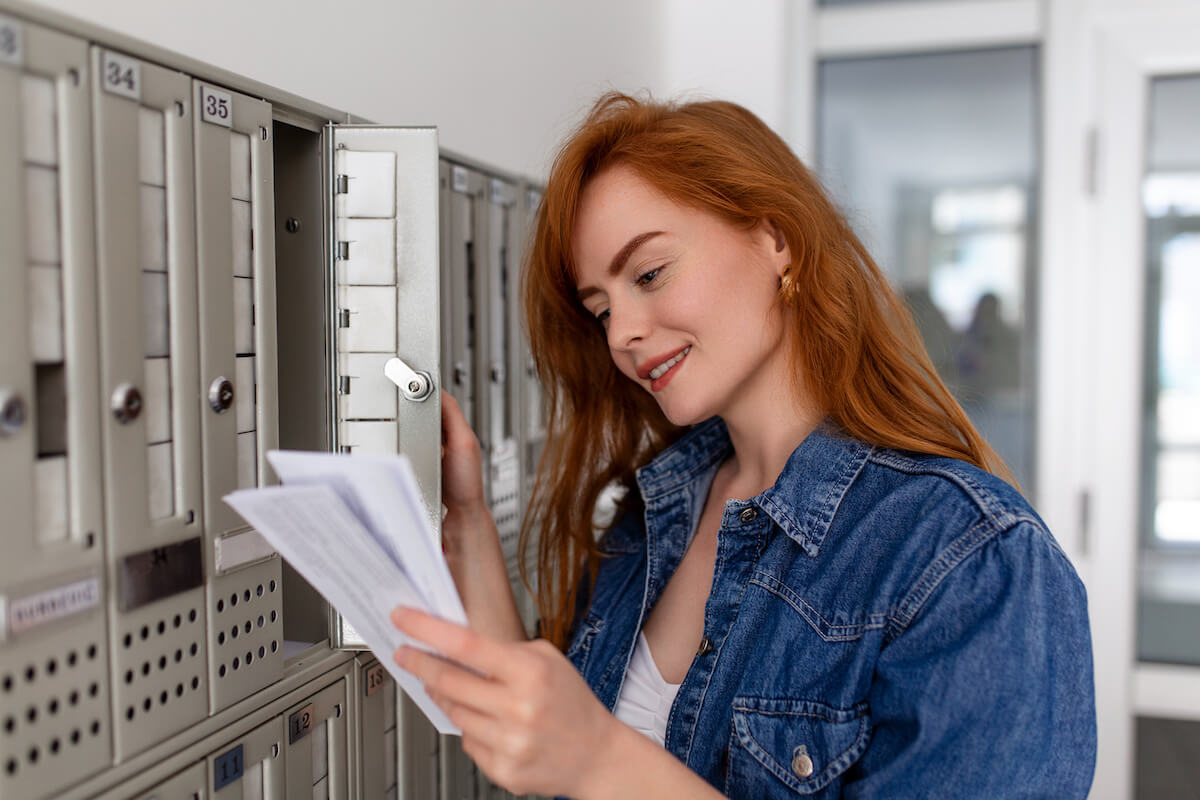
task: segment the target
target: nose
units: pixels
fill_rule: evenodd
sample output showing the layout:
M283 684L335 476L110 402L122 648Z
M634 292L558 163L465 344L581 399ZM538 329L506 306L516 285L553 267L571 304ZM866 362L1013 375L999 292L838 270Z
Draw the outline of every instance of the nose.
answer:
M627 301L619 306L615 302L610 306L607 336L610 348L614 350L627 350L641 341L648 335L650 326L648 316L639 303Z

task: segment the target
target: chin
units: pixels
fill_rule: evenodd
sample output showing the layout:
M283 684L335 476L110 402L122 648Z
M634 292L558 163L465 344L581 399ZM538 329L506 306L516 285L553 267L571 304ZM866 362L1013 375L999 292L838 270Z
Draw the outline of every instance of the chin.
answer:
M713 412L705 410L693 404L680 404L660 401L659 406L663 413L672 424L681 427L687 427L704 421L713 416Z

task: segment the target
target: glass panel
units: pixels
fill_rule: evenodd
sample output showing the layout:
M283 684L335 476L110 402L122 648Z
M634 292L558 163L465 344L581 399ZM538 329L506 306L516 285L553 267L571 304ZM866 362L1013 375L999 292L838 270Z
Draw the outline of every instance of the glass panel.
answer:
M1195 135L1200 122L1200 76L1157 78L1150 83L1147 168L1142 195L1146 229L1146 314L1143 385L1140 582L1138 628L1139 659L1200 666L1200 320L1193 310L1200 293L1200 139Z
M1028 495L1033 489L1036 346L1035 327L1036 292L1035 231L1038 173L1038 57L1035 47L823 61L819 67L819 171L863 241L908 303L936 368L983 434L1007 464Z
M1200 722L1137 717L1136 726L1136 758L1135 799L1140 800L1160 800L1164 798L1183 798L1200 797L1200 738Z

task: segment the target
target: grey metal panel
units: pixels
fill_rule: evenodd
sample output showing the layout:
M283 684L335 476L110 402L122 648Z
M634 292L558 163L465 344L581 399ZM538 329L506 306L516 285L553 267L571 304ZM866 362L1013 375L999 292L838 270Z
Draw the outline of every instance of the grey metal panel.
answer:
M207 796L206 763L201 761L147 791L138 793L135 797L139 800L203 800Z
M477 270L476 311L477 327L483 334L477 365L478 384L476 393L481 407L477 416L486 462L487 494L492 514L497 526L511 581L517 588L520 584L517 548L520 525L520 453L517 435L520 424L509 386L520 378L509 370L510 353L515 349L510 327L511 301L516 275L513 262L516 186L495 177L486 179L482 226L481 268Z
M105 643L103 637L103 612L99 609L61 625L37 630L19 640L19 645L0 649L0 796L28 798L54 796L63 788L103 769L111 763L111 720Z
M233 489L273 483L264 455L278 443L273 174L271 106L265 102L196 81L192 85L194 107L227 113L195 116L198 278L203 451L210 713L214 713L280 679L283 668L282 573L279 557L248 564L218 564L215 551L217 540L247 529L244 523L221 498ZM224 378L233 384L233 405L220 408L209 402L210 390ZM248 221L249 231L243 231L238 221Z
M357 754L357 776L356 789L358 798L383 797L389 786L386 773L385 734L388 730L385 706L389 699L395 701L394 682L383 666L373 657L359 656L356 662L354 689L355 697L353 703L357 709L355 716L358 741ZM395 716L393 712L391 719L393 732ZM390 683L392 691L386 691Z
M317 785L323 783L322 795L334 800L347 800L350 795L350 768L347 743L348 725L352 717L347 695L348 680L343 679L296 703L284 713L285 735L286 798L312 798Z
M476 767L462 749L461 738L456 736L440 736L438 755L440 783L439 788L439 800L475 800L477 789Z
M393 446L392 452L402 452L411 459L431 525L440 529L440 352L438 242L437 142L435 129L337 126L330 128L328 156L334 189L347 189L334 194L331 239L336 257L339 224L358 219L392 219L395 223L395 286L338 285L338 301L345 302L386 292L387 305L360 304L355 310L341 305L333 308L339 353L386 352L382 345L394 341L392 354L432 378L434 391L424 402L397 398L395 419L338 419L336 446L353 453ZM374 382L376 390L395 396L396 387L349 376L351 392L368 391ZM336 262L330 267L339 280L355 274L337 270ZM369 271L375 281L386 269L373 269ZM391 248L378 248L375 257L392 252ZM348 320L350 327L337 327Z
M197 329L190 81L185 76L123 55L126 64L137 64L140 100L105 90L102 66L108 56L103 48L93 47L92 59L101 360L100 407L104 437L104 473L114 477L105 483L111 657L116 758L118 762L205 717L207 682L203 592L196 579L203 567L202 554L194 547L172 548L182 542L197 542L201 529L201 490L196 341ZM163 175L166 185L166 255L170 366L170 454L165 470L150 471L146 413L123 421L110 410L113 396L129 385L145 392L146 331L142 321L144 273L142 215L128 212L139 207L143 181L161 178L142 174L143 152L162 146ZM150 496L159 479L168 480L166 491L154 495L167 501L163 518L152 518ZM141 141L148 119L161 121L162 137Z
M111 632L113 639L113 685L117 759L121 761L206 717L208 688L204 623L203 589L197 588L112 617Z
M250 732L219 747L206 759L209 795L215 800L241 800L245 798L261 798L265 800L284 800L289 796L286 791L285 770L282 748L286 738L283 717L277 717ZM220 789L216 788L218 782L239 771L243 777L232 779ZM240 769L236 770L231 766L224 767L235 760L240 761Z
M385 711L394 710L395 751L398 761L392 760L395 770L385 772L388 781L395 781L397 797L401 800L420 800L438 797L444 779L440 770L441 739L458 737L441 737L433 726L407 695L402 692L395 692L395 703L389 703Z
M25 420L6 417L13 427L0 437L0 507L6 516L0 539L5 551L0 576L0 796L47 797L112 763L112 713L109 706L108 647L103 637L102 516L98 419L94 402L97 391L94 226L91 186L91 135L88 48L84 42L8 18L5 29L20 32L23 64L0 68L0 101L9 112L0 124L0 198L8 211L0 223L0 318L0 402L21 402ZM30 179L47 189L36 204L25 203Z
M0 124L0 198L9 212L0 222L0 337L0 403L20 402L24 419L0 437L0 508L4 509L3 543L6 557L0 565L0 594L10 605L31 592L51 589L85 570L98 578L103 561L99 413L94 402L98 389L91 142L90 68L86 43L31 24L21 25L24 65L0 67L0 102L11 111ZM56 264L35 266L27 260L27 232L38 223L24 201L25 183L35 162L39 171L53 171L56 190L48 200L59 222L51 232ZM40 359L35 334L54 338L54 363L33 364ZM4 646L8 623L0 618L0 648ZM49 137L48 143L30 137Z
M481 232L481 207L485 187L483 175L457 164L448 165L450 189L447 204L448 216L443 223L447 232L443 239L444 249L443 256L449 281L443 292L448 299L450 339L444 344L448 348L451 373L447 377L449 390L455 397L475 431L480 431L479 396L480 325L478 288L480 253L483 243Z
M223 575L210 577L207 588L210 712L215 713L279 680L284 673L282 580L281 558L274 556L265 561L243 567Z
M229 95L230 127L195 117L195 157L199 311L202 322L200 333L200 387L203 398L222 378L233 382L238 373L237 359L254 357L253 386L233 385L234 399L247 394L254 398L255 446L253 457L255 484L271 484L264 453L278 445L273 180L273 162L271 154L271 108L268 103L214 87L212 89ZM201 414L203 442L205 531L209 539L247 526L221 498L238 487L238 416L232 408L219 410L205 402ZM234 204L248 196L251 205L252 279L235 276L235 250L244 249L246 243L234 239ZM193 102L198 109L209 85L196 81L192 88ZM251 314L238 313L239 287L252 303Z

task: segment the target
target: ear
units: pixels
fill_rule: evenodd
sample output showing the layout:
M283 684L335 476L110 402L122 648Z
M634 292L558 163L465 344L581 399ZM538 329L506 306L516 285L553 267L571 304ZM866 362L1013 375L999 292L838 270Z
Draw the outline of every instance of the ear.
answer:
M773 263L780 278L791 265L791 259L790 248L782 231L773 219L765 218L759 223L765 235L769 236L773 245Z

